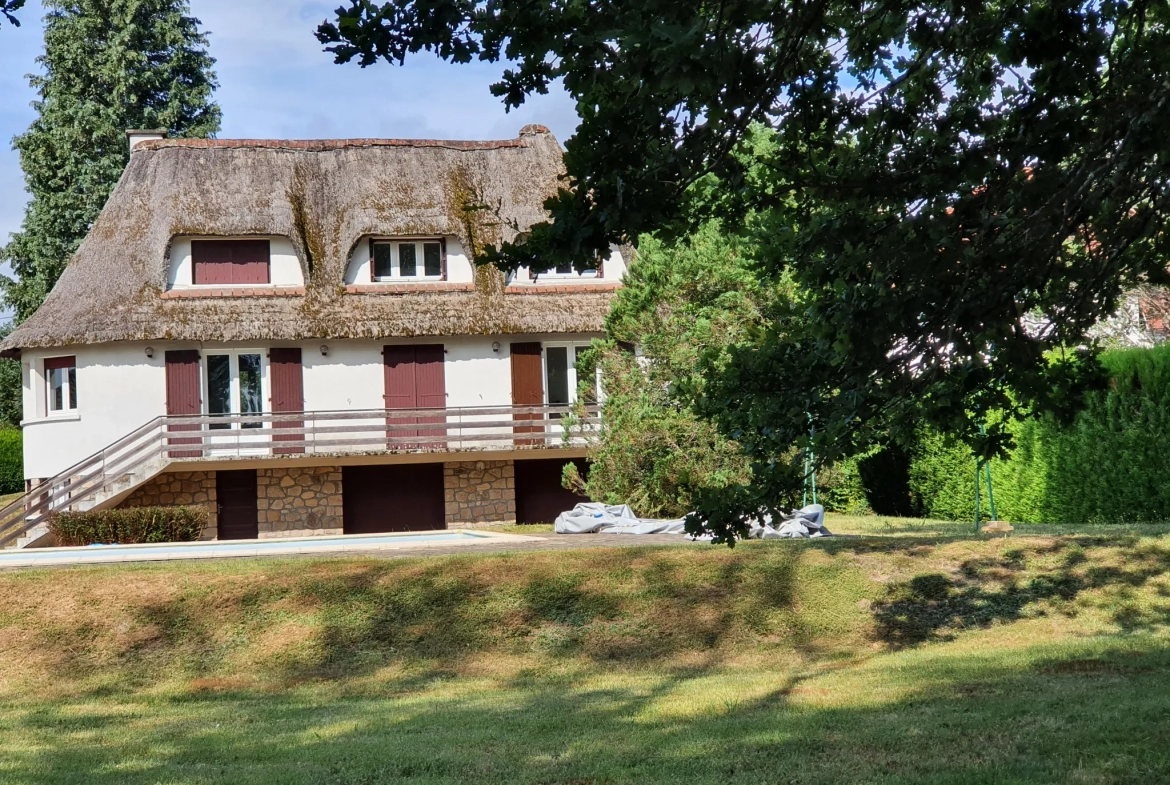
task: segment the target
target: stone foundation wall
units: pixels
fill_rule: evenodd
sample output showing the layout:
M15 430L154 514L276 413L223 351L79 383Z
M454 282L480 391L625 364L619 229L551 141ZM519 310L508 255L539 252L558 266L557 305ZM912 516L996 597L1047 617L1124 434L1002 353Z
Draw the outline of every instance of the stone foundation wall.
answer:
M342 472L340 467L290 467L257 470L257 481L259 537L265 538L343 534Z
M446 525L450 528L487 524L515 524L516 517L515 478L513 461L502 461L445 462L443 469Z
M216 538L217 529L216 491L215 471L192 471L163 473L149 480L118 505L119 508L158 506L165 507L202 505L208 510L208 519L200 539L211 540Z

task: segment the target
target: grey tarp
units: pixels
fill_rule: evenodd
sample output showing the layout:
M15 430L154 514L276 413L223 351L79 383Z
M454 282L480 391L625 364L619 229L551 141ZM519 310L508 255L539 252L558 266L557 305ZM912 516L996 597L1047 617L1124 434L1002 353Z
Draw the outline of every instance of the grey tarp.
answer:
M628 505L607 505L589 502L577 504L572 510L561 513L556 519L554 525L555 532L563 534L606 533L641 534L685 534L683 519L648 519L636 517ZM749 537L757 539L823 537L832 534L823 526L824 508L820 505L809 505L790 514L776 527L769 518L765 523L752 526Z
M639 534L684 534L683 519L670 519L666 520L637 518L627 505L607 505L589 502L577 504L572 510L562 513L555 519L554 528L557 533L568 534L597 533L597 532Z

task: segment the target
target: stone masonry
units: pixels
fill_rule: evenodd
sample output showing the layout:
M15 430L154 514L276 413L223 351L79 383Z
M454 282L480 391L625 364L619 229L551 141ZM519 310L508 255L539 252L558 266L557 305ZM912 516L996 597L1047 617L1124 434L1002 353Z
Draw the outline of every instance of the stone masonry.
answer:
M446 526L456 528L480 524L507 524L516 522L516 507L514 463L509 461L448 462L443 465Z
M118 505L121 508L156 506L164 507L201 505L208 509L208 520L202 533L201 540L211 540L216 538L217 529L216 491L215 471L193 471L163 473L149 480Z
M258 469L257 473L258 517L259 535L260 539L269 538L343 534L342 470L339 466L318 467Z

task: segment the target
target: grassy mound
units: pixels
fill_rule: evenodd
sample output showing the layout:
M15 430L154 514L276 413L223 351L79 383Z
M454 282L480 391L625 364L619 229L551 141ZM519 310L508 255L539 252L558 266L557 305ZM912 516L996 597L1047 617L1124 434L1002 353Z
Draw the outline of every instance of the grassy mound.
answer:
M39 783L596 782L1163 782L1170 773L1170 647L1170 536L1084 535L993 540L916 536L743 544L739 547L632 548L407 559L250 560L15 572L0 575L0 750L0 781Z

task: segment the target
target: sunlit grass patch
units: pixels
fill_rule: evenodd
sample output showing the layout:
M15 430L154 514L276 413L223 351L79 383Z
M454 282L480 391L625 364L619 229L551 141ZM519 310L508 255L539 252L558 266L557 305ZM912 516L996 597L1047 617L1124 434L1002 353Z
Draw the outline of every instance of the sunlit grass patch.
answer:
M990 539L944 531L748 543L735 547L635 547L428 558L241 560L13 572L0 575L0 750L0 781L13 783L624 782L1170 782L1170 579L1170 538L1159 529L1114 532L1101 528Z

